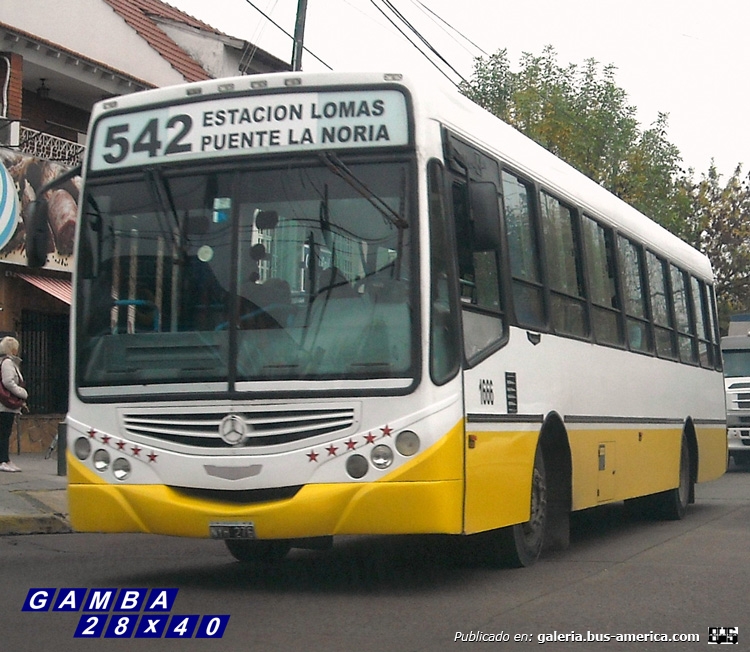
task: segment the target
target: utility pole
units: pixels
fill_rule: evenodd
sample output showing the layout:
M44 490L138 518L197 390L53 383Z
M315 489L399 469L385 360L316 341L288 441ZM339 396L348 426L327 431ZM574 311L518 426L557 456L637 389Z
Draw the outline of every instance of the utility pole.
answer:
M295 25L294 38L292 57L292 71L298 71L302 70L301 63L303 48L304 33L307 4L307 0L298 0L298 5Z

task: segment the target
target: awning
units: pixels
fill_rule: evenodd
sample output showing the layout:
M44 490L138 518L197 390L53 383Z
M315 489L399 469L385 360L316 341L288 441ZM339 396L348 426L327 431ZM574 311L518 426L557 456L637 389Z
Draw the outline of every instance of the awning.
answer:
M72 292L71 281L67 280L17 273L16 276L31 284L70 306L72 298Z

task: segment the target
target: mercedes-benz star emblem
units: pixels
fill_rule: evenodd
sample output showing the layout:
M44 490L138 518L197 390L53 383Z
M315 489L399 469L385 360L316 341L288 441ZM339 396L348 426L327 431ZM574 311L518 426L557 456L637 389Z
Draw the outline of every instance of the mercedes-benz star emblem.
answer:
M223 441L232 446L237 446L244 442L248 434L248 427L245 421L239 416L235 414L231 414L222 419L219 426L219 434Z

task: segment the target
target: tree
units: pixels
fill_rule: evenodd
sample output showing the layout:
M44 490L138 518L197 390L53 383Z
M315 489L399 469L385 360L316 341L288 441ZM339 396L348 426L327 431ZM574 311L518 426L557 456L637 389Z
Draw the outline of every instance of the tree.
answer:
M676 183L682 176L680 151L666 137L668 116L662 112L650 128L642 131L636 118L636 108L628 103L627 93L615 83L616 68L612 65L601 67L595 59L587 59L582 67L574 64L563 67L558 64L555 49L548 45L540 56L523 54L517 74L511 71L506 49L476 61L473 76L461 89L471 99L510 124L612 192L674 232L684 230L686 200L683 183Z
M687 228L683 235L688 241L707 255L712 263L716 279L716 289L720 325L726 330L730 314L750 311L750 201L750 175L743 176L739 165L723 187L720 176L712 162L708 172L698 182L686 187L689 198Z

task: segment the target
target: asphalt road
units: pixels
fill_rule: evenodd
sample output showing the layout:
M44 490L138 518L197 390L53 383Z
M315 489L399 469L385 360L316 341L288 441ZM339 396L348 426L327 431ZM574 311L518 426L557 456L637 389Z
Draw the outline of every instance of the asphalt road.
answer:
M347 538L327 552L296 551L276 568L251 570L235 562L220 543L140 535L56 534L0 537L0 646L12 652L47 650L215 650L327 652L382 652L455 650L475 642L482 649L530 650L542 646L548 650L604 649L609 650L707 650L709 628L737 628L738 645L726 649L750 648L750 470L732 468L720 481L696 487L698 500L682 522L648 522L628 513L620 503L574 516L570 550L549 555L529 570L492 570L474 566L441 537ZM95 588L103 600L105 589L146 589L144 597L160 607L161 589L178 589L166 612L119 620L126 612L111 617L112 609L95 614L79 609ZM52 589L51 607L55 599L78 611L44 610L22 611L33 589ZM159 627L176 638L115 640L117 625L143 632ZM86 628L104 630L93 642L74 637ZM699 635L698 642L657 641L662 636ZM196 638L199 633L215 633L214 638ZM184 640L194 624L191 640Z

